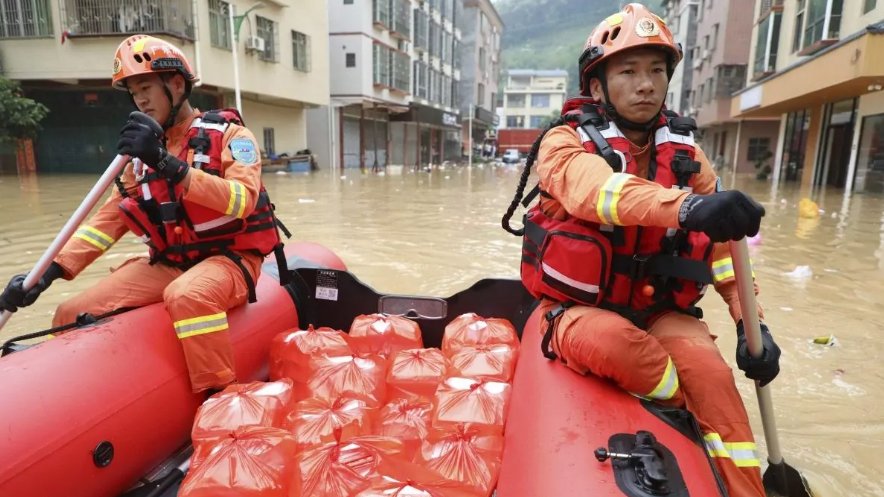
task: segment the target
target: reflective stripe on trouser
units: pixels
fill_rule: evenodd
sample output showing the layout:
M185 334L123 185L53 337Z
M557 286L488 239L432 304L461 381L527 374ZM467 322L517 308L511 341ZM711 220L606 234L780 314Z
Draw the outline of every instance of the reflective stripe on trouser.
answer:
M151 265L146 257L130 259L92 287L64 302L57 308L53 321L53 327L72 322L80 312L98 314L125 307L138 307L164 301L174 323L202 316L225 315L227 309L245 303L248 296L248 289L241 270L226 256L214 256L198 264L185 273L178 269L159 264ZM192 386L195 391L220 387L234 381L233 356L227 329L181 338ZM243 255L243 263L256 280L262 259L253 255Z
M586 306L574 306L566 310L559 319L552 340L552 348L568 366L581 374L591 372L598 376L611 379L622 388L640 397L650 398L668 405L683 405L677 366L663 347L645 331L638 328L628 320L612 311ZM544 314L555 305L547 300L541 304ZM539 329L546 331L545 321Z
M649 332L669 353L678 371L681 391L687 408L694 414L704 435L704 443L728 488L730 497L764 497L758 454L745 408L734 381L733 372L721 355L705 323L685 314L673 312L660 317L650 325Z

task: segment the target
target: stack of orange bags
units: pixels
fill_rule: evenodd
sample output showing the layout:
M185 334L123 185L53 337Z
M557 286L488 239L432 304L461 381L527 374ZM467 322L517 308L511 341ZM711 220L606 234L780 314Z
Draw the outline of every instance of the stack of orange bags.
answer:
M519 345L515 330L508 321L464 314L447 325L441 349L423 348L419 325L405 318L375 314L356 317L348 333L327 328L300 330L275 336L271 349L271 382L234 385L208 399L198 412L192 433L195 449L190 470L179 495L185 497L240 495L260 497L371 497L385 495L407 495L417 497L488 497L494 489L501 461L504 425Z

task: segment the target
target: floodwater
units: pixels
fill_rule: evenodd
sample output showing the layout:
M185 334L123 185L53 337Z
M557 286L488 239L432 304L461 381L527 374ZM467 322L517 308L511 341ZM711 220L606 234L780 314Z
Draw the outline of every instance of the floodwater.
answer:
M783 453L787 462L805 473L818 496L884 497L884 458L881 453L884 436L884 367L878 355L884 348L884 195L858 194L845 198L839 190L827 190L818 195L820 214L816 219L799 218L797 205L802 195L795 184L786 184L773 191L769 183L741 177L736 184L764 204L768 213L763 224L760 243L750 247L766 313L766 320L783 351L781 374L771 386ZM447 296L484 277L517 277L521 242L500 229L500 218L512 196L520 171L488 165L415 171L390 169L384 176L355 172L303 175L266 173L264 179L277 207L278 214L298 239L320 242L337 252L355 275L381 292ZM24 177L0 177L0 277L4 283L14 274L29 270L97 178L91 175ZM16 314L0 333L1 339L48 327L55 305L89 285L130 256L143 253L143 246L128 235L73 282L57 281L36 304ZM734 365L735 329L720 298L711 291L701 303L726 359ZM763 453L764 443L753 386L733 367ZM835 335L834 346L813 344L814 336Z

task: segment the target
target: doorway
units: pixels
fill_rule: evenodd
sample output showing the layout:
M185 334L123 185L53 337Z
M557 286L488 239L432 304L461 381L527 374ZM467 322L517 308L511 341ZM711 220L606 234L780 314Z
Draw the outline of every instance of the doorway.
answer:
M815 169L814 186L818 188L825 186L844 188L847 180L853 132L855 126L857 98L827 104L825 115L826 127L820 156L820 162Z

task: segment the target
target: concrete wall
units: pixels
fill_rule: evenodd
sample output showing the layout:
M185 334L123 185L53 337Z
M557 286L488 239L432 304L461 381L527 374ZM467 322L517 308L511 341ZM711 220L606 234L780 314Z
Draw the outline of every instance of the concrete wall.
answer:
M263 128L273 128L275 137L275 152L279 154L284 152L292 155L298 150L307 148L306 124L304 109L299 107L283 108L274 105L245 100L243 100L243 116L249 129L253 132L261 150L266 150L263 138Z
M335 35L330 36L328 60L332 75L330 89L331 95L369 95L373 94L372 81L372 41L365 34L358 34ZM355 53L356 66L351 68L346 67L346 53Z

